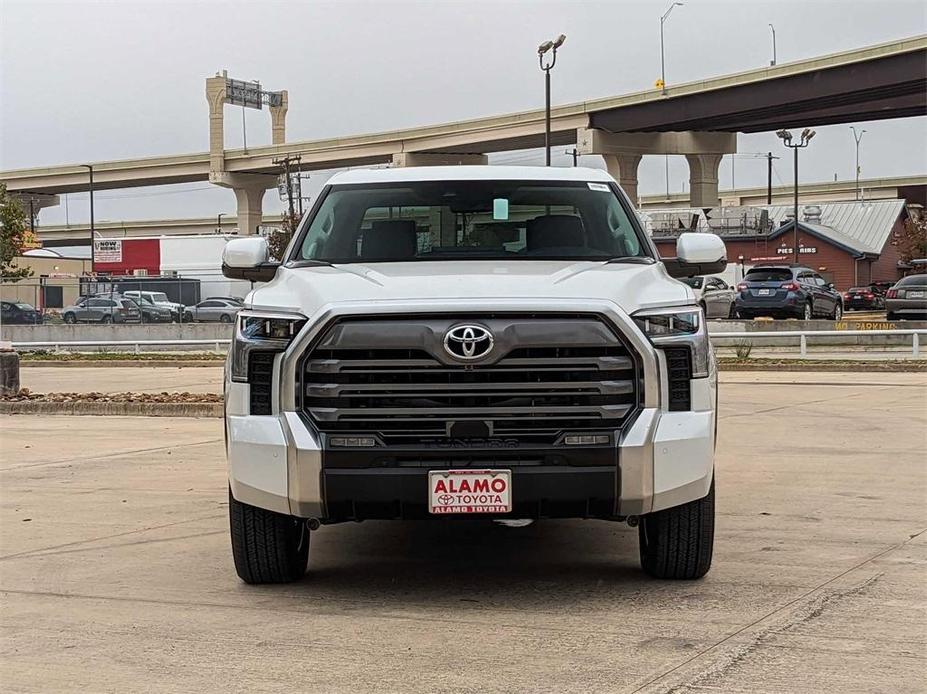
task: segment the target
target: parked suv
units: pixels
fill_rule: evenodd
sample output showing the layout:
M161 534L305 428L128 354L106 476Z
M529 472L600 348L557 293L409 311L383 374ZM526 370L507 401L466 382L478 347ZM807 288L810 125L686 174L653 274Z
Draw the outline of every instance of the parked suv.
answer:
M311 532L326 524L369 519L507 519L578 518L626 521L639 527L642 568L656 578L691 579L705 575L711 563L714 525L714 458L717 391L716 368L703 317L691 288L672 278L721 272L726 266L724 243L713 234L680 234L676 258L661 260L624 193L605 171L579 168L461 166L349 171L329 179L313 210L303 218L283 263L269 262L267 241L258 237L231 240L223 253L223 272L228 278L267 282L250 293L238 315L225 375L231 540L237 574L249 584L297 580L306 570Z
M760 316L770 316L780 318L792 317L809 320L815 317L823 317L838 320L843 316L843 306L841 294L818 273L807 267L774 265L770 266L755 266L746 273L742 282L737 285L735 307L738 317L749 318Z
M183 304L170 301L166 293L154 291L132 290L123 291L123 296L133 300L144 309L145 305L152 305L169 310L171 321L179 322L183 314L184 308Z
M138 323L142 319L139 307L132 301L114 293L115 294L98 295L82 297L76 301L74 305L62 309L61 315L65 323L91 322L102 323Z

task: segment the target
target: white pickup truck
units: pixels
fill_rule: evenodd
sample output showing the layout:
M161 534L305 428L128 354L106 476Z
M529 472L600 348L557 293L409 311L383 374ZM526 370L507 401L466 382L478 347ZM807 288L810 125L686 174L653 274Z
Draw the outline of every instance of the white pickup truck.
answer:
M248 583L296 581L306 571L311 533L325 524L370 519L605 519L639 526L641 565L646 572L658 578L695 579L710 568L714 529L714 455L716 432L716 370L703 315L690 288L673 278L718 273L726 267L724 244L712 233L681 234L675 259L660 259L625 194L604 171L580 168L463 166L350 171L333 177L303 219L282 262L270 262L265 240L255 237L230 240L223 254L223 272L230 278L267 282L251 292L238 316L226 370L225 425L229 475L231 538L236 571Z

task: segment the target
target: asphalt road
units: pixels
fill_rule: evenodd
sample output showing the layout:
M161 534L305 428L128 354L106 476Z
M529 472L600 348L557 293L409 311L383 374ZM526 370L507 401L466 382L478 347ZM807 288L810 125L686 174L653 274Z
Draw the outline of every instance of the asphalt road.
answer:
M704 580L686 584L645 579L638 569L636 531L618 523L557 521L514 529L479 523L364 523L324 528L314 535L310 573L298 585L246 587L234 575L228 543L221 424L218 420L23 416L0 418L0 689L6 692L94 691L523 692L923 692L927 665L927 585L924 568L927 561L927 377L923 374L749 373L724 374L717 477L719 516L714 568Z

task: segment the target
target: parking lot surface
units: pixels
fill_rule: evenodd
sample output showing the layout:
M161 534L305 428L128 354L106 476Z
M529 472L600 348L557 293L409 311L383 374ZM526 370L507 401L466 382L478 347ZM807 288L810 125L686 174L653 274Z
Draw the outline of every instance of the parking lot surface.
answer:
M705 579L687 584L646 579L638 568L636 530L615 522L549 521L518 529L483 523L361 523L324 528L314 535L309 574L297 585L252 588L237 581L230 557L221 420L21 416L0 418L0 586L2 626L0 685L4 691L584 692L755 691L776 692L922 691L927 668L927 581L927 467L927 378L924 374L722 373L717 483L719 516L714 567Z

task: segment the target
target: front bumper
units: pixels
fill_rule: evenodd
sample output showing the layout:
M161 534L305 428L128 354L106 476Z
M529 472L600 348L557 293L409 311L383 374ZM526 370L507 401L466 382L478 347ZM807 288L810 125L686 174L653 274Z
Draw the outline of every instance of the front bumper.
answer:
M707 379L692 380L692 401L696 411L672 412L646 407L623 432L617 445L611 452L614 465L513 467L500 460L497 467L513 469L513 518L572 517L616 518L649 513L705 497L712 481L715 438L714 373ZM321 444L295 411L273 415L259 416L230 414L226 417L229 476L233 496L240 501L286 514L335 522L368 518L414 518L427 516L427 468L323 468ZM248 404L248 384L228 383L227 400L231 412L237 404ZM449 453L444 463L433 467L455 467L454 453ZM457 459L460 467L470 466L467 454Z
M629 317L611 303L599 300L546 300L542 303L511 301L487 303L462 300L455 302L377 303L377 314L441 311L551 311L597 313L617 326L640 355L643 378L641 410L620 432L610 451L597 450L594 462L580 456L554 464L514 466L500 454L498 464L481 452L479 467L512 469L513 512L510 517L581 517L612 518L642 515L706 497L712 482L716 418L716 374L713 361L708 378L691 379L691 405L688 411L669 411L668 374L664 352L654 348ZM474 467L472 451L449 451L442 461L411 467L334 467L323 464L322 443L312 427L308 426L296 408L296 362L313 337L338 315L370 314L370 303L354 306L348 303L327 308L309 320L310 330L304 331L274 363L273 415L249 415L250 384L226 380L226 435L230 486L234 497L242 502L286 514L330 522L366 518L412 518L427 515L427 469Z

